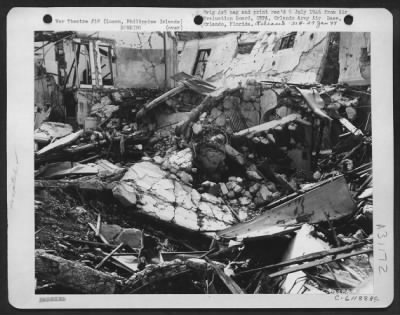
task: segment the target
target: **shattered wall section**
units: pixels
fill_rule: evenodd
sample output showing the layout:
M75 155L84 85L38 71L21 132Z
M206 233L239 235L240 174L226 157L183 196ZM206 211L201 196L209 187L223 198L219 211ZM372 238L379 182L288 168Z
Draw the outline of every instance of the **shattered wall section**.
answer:
M113 43L115 51L116 61L116 69L114 86L120 88L169 88L174 87L174 81L169 78L176 73L177 66L176 39L171 34L167 33L164 40L164 33L160 32L145 33L131 32L99 32L94 35L90 33L77 33L77 38L84 38L94 40L106 40ZM58 71L55 53L55 45L51 43L41 50L36 51L35 62L43 61L42 62L48 73L52 73L57 74ZM64 56L67 65L66 69L68 73L74 65L74 61L75 55L73 41L69 39L63 41ZM75 86L73 80L74 75L70 75L67 87ZM34 47L41 47L44 42L36 42ZM78 67L86 67L86 62L80 62Z
M166 46L164 51L164 34L160 32L146 33L120 33L100 32L99 37L103 36L115 40L117 69L116 86L123 88L156 88L173 87L173 82L168 78L175 73L176 63L176 47L174 38L167 35L165 39ZM166 71L166 62L167 64L167 74Z
M122 179L119 186L130 186L135 190L138 197L137 208L138 211L162 221L173 223L179 226L195 231L211 231L224 229L234 223L235 221L228 207L224 205L222 199L206 193L201 194L183 181L178 179L174 174L170 174L155 163L144 161L133 165L127 172Z
M370 42L370 33L362 32L343 32L340 36L339 61L340 65L340 71L339 82L351 85L370 85L370 55L371 51Z
M297 32L293 47L279 50L280 40L287 33L264 32L259 33L254 46L250 54L238 54L238 33L230 34L223 37L189 41L184 44L178 67L179 71L192 73L196 60L198 49L211 49L211 53L207 63L207 67L203 78L217 86L227 86L232 87L237 86L238 82L245 82L250 78L258 80L286 80L292 83L314 83L320 80L329 45L329 33L323 32Z
M210 49L211 53L209 57L203 79L207 80L210 78L227 69L234 58L237 50L238 33L233 33L221 37L215 38L197 39L184 42L178 66L178 71L182 71L192 75L196 63L198 50Z

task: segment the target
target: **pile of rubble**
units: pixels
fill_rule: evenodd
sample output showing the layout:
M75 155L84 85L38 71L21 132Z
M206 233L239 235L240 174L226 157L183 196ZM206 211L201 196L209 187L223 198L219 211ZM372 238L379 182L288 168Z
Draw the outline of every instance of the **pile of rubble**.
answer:
M174 76L177 86L165 93L140 91L148 98L140 98L132 92L112 91L93 106L82 130L60 122L44 122L35 132L36 259L37 293L63 292L86 293L314 293L328 294L340 290L368 292L372 276L372 179L370 111L364 109L370 105L369 91L351 89L345 86L299 85L278 82L249 80L233 89L218 89L204 81L181 73Z

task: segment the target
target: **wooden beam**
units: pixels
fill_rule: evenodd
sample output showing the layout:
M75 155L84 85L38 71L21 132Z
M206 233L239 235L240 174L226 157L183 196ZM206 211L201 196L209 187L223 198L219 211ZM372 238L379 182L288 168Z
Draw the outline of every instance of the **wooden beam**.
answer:
M208 257L204 257L205 259L215 271L221 280L231 292L231 293L236 294L245 294L245 293L233 279L227 276L221 268L211 261Z
M268 130L270 130L282 125L288 124L288 123L296 121L297 119L302 117L298 114L291 114L289 115L284 117L278 120L275 120L264 123L250 128L244 129L240 131L235 133L234 136L244 136L250 134L255 134L261 132L268 132Z
M272 278L284 275L295 272L325 264L339 260L345 259L354 256L358 255L371 253L373 250L372 248L364 250L363 250L356 252L354 252L347 254L340 255L332 257L328 257L300 265L289 268L284 269L274 273L268 275L269 278Z
M117 288L117 283L116 279L110 275L89 267L78 262L67 260L56 255L49 254L42 250L35 250L35 274L38 279L48 280L64 287L73 289L81 293L92 294L111 294L116 292Z
M308 254L298 257L293 258L279 263L265 266L253 269L240 272L234 276L238 276L255 272L263 270L269 270L284 267L295 264L297 264L317 259L326 257L327 256L334 255L348 251L350 251L358 247L362 246L367 242L358 242L358 243L332 249Z
M98 269L99 268L110 258L125 244L123 242L121 243L115 248L104 258L103 259L98 265L96 265L95 269Z
M143 117L146 113L160 104L165 101L186 89L185 85L182 84L170 90L148 103L137 113L136 117L139 119Z

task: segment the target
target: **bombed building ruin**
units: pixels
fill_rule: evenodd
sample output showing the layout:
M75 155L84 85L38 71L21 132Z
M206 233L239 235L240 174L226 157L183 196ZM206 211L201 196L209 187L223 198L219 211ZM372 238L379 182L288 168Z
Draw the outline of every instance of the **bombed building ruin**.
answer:
M35 32L35 153L35 272L37 294L147 294L151 293L234 294L330 294L343 290L360 293L370 293L372 289L372 230L373 202L371 136L370 35L366 33L294 32L238 32L220 33L163 32L145 33L121 32Z

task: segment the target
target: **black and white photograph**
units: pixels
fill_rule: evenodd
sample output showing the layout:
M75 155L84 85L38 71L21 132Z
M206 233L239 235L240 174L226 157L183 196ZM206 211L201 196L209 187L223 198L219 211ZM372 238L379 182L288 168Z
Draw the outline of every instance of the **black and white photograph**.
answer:
M34 31L34 135L34 193L35 295L101 294L280 294L285 295L374 294L373 212L373 189L371 93L371 34L366 32L305 31L294 28L284 31L164 32L88 31Z
M393 69L393 17L387 9L343 8L258 8L35 7L11 9L7 16L7 246L8 304L17 309L235 309L390 308L395 296L395 201Z

